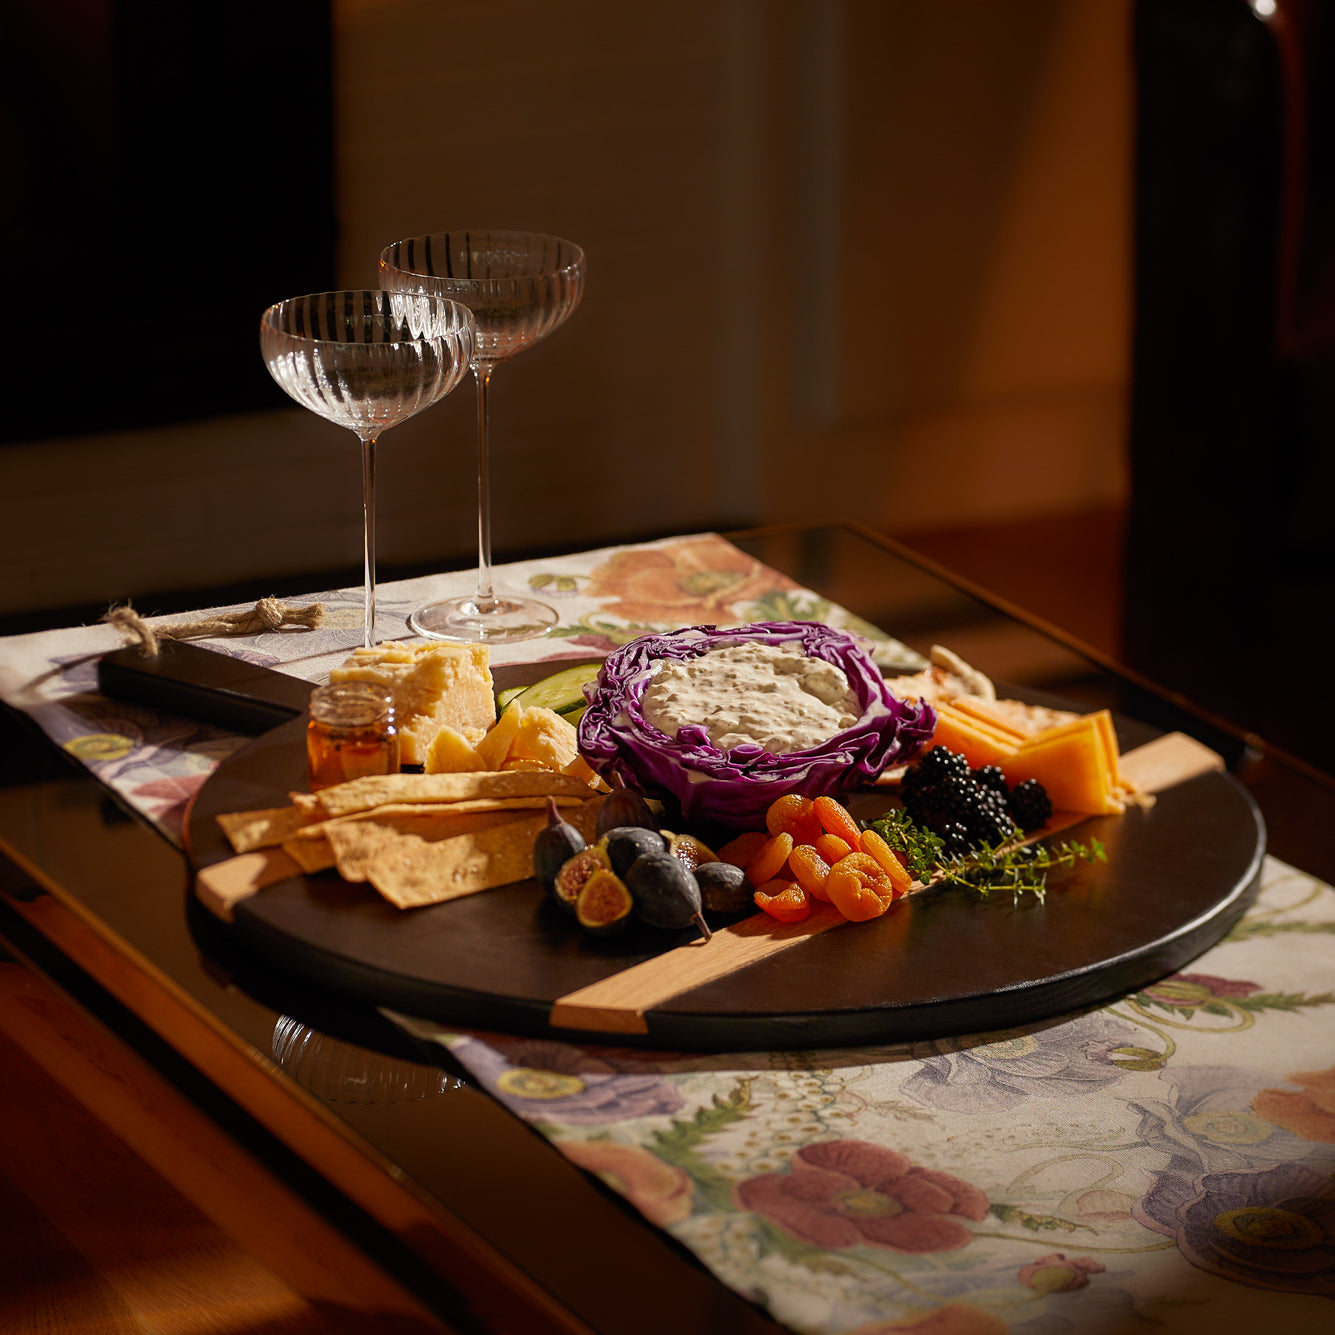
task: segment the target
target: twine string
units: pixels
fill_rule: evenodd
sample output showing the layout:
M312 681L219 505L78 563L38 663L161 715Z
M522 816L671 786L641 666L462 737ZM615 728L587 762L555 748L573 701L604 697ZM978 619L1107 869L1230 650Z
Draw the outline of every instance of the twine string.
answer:
M321 623L324 613L323 603L294 608L272 596L258 601L253 609L167 625L150 626L128 603L111 608L101 619L120 633L128 644L138 643L147 657L157 655L161 639L178 640L208 636L244 635L271 632L290 627L314 629Z

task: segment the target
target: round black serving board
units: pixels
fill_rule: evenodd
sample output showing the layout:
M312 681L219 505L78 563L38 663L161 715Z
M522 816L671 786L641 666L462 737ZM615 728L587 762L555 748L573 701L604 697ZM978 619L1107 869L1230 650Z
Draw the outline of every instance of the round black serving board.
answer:
M1179 969L1216 942L1241 915L1257 886L1265 841L1262 819L1247 792L1220 770L1201 775L1162 792L1152 806L1085 822L1058 837L1102 840L1108 859L1051 875L1045 900L940 887L900 900L879 920L834 928L735 973L682 994L646 1013L645 1035L551 1028L548 1015L556 999L694 938L635 927L612 939L589 938L549 903L534 881L518 883L435 906L403 911L383 901L369 886L345 883L333 871L282 881L239 903L226 934L259 963L351 998L454 1024L584 1041L715 1051L853 1046L1012 1027L1103 1002ZM289 791L305 787L304 718L298 717L262 735L225 761L199 792L187 821L187 849L196 870L232 855L215 819L219 813L283 804ZM498 688L538 679L555 669L551 663L494 669ZM855 814L870 819L890 805L884 795L864 790L847 799ZM1144 725L1117 720L1123 751L1154 738Z

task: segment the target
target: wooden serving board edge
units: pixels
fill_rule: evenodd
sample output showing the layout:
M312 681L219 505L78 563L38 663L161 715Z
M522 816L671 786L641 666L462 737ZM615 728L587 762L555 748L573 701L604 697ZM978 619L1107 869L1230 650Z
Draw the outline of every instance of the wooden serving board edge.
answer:
M714 932L708 943L700 938L556 999L548 1020L553 1028L627 1034L647 1034L646 1013L677 996L787 950L816 935L849 923L829 905L816 904L808 918L797 924L781 924L762 912ZM1118 758L1122 780L1140 793L1151 795L1197 776L1225 768L1221 756L1183 733L1168 733ZM1049 838L1088 819L1083 813L1060 812L1028 842ZM915 886L912 894L929 887Z

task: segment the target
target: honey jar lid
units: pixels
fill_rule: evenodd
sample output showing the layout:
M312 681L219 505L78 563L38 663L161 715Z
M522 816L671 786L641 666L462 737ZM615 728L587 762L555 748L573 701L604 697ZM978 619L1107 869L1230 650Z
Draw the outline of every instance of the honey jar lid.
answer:
M310 717L313 722L332 728L352 728L373 726L393 719L393 698L389 688L371 682L341 682L316 688L312 693L310 704Z

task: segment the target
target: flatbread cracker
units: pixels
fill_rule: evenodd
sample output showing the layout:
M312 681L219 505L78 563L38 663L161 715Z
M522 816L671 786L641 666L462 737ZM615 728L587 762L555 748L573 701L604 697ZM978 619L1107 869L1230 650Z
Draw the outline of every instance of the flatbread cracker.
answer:
M333 823L326 833L341 876L348 881L367 881L388 900L402 908L433 904L527 878L533 875L532 848L537 832L548 822L546 812L521 810L474 814L461 819L477 823L472 829L434 840L423 836L424 823L408 816ZM600 799L595 799L565 816L588 839L593 838Z
M328 832L340 875L348 881L368 881L386 898L402 908L436 903L532 876L532 842L546 818L539 813L528 813L508 822L434 841L374 821L334 827Z
M416 808L410 805L388 806L333 819L299 831L292 842L318 841L326 838L330 829L350 824L372 824L404 834L413 834L431 842L518 820L531 815L537 808L536 801L524 806L460 811L451 807L427 806Z
M332 846L325 837L317 838L295 838L287 840L281 845L282 849L298 866L304 874L314 874L332 868L337 864Z
M532 843L537 832L545 823L544 815L537 813L515 822L433 843L408 835L389 836L398 840L390 857L382 854L365 864L366 879L385 898L401 908L417 907L441 902L524 879L533 875Z
M460 820L469 816L497 813L545 810L550 799L563 811L579 806L597 796L590 790L586 797L550 796L463 799L457 802L390 803L348 813L312 823L296 831L296 838L320 838L329 825L360 821L383 821L400 818L408 822L417 821L422 822L437 818ZM427 838L433 837L424 831L420 831Z
M480 771L434 774L404 774L363 777L325 789L320 792L321 805L331 817L394 803L453 802L473 798L541 796L592 796L592 789L579 779L552 772L522 771Z
M221 814L216 818L237 855L268 847L277 847L293 836L300 829L321 819L322 814L294 806Z

